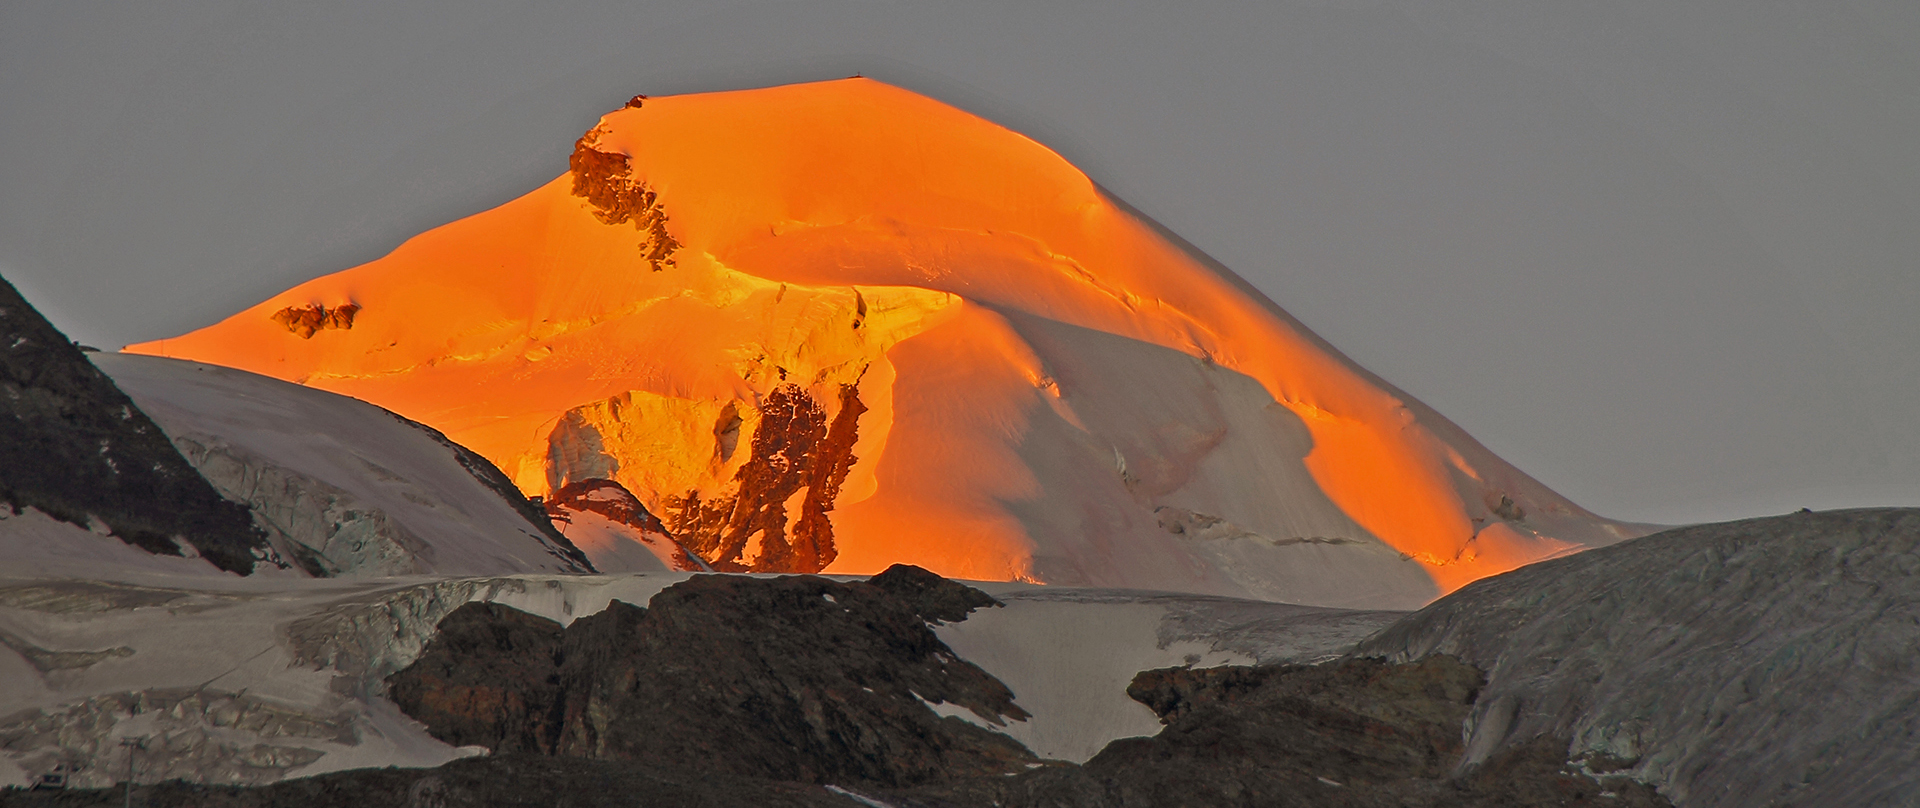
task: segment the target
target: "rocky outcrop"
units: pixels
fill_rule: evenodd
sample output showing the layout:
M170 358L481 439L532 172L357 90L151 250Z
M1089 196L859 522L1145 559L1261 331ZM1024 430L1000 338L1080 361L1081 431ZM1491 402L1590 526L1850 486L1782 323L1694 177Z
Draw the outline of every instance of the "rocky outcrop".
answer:
M1278 666L1267 670L1238 668L1204 670L1176 669L1143 672L1129 688L1129 694L1156 710L1169 727L1150 742L1114 744L1087 765L1092 771L1116 771L1131 767L1133 761L1178 759L1201 766L1214 742L1231 738L1245 751L1270 760L1257 780L1298 787L1323 778L1344 783L1383 782L1412 777L1436 779L1445 778L1463 751L1460 728L1483 680L1480 671L1449 657L1439 656L1404 665L1390 665L1377 660L1357 659L1320 666ZM1244 761L1217 760L1224 767L1244 766Z
M0 278L0 505L17 513L29 507L78 526L100 528L148 552L171 555L196 554L223 570L245 574L271 553L266 539L254 526L246 507L222 498L182 457L162 430L84 356L82 352L27 303L10 284Z
M562 728L557 721L562 702L559 675L566 631L556 622L494 603L473 602L460 607L440 621L435 639L418 661L390 679L389 697L411 716L427 724L435 737L457 746L482 745L497 753L551 753Z
M345 303L332 308L319 304L312 304L305 306L291 306L280 310L272 315L272 319L303 339L309 339L321 330L350 330L361 307L353 303Z
M824 569L837 557L829 513L856 458L852 453L860 415L866 411L853 384L839 386L839 410L830 423L820 405L799 386L790 384L773 389L758 406L760 416L752 435L750 457L735 474L736 489L730 494L703 500L697 491L668 501L666 508L673 533L717 570L730 571L814 573ZM798 494L799 513L787 512Z
M1481 671L1450 656L1433 656L1409 664L1352 658L1328 664L1157 670L1140 673L1127 693L1159 714L1167 727L1156 737L1117 740L1083 766L1039 761L1002 736L957 718L939 718L926 704L953 703L990 725L1023 715L1002 684L947 651L927 629L926 620L957 620L994 601L984 594L912 567L896 567L864 583L838 583L805 575L771 580L702 575L663 591L645 608L617 602L568 626L495 605L473 602L448 615L419 661L389 678L392 699L444 741L486 746L503 755L526 753L672 764L715 781L739 779L834 785L856 802L917 806L1485 806L1607 805L1646 808L1668 805L1652 789L1620 774L1613 760L1567 761L1565 739L1544 738L1514 747L1463 771L1463 726L1485 680Z
M1289 666L1225 666L1199 669L1187 668L1156 669L1140 673L1128 687L1127 696L1148 707L1165 723L1173 723L1204 705L1230 706L1255 693L1269 680L1292 671Z
M1325 665L1170 669L1142 672L1128 693L1156 711L1168 726L1155 737L1118 739L1082 767L1049 766L1011 778L963 780L911 790L900 796L944 805L1115 808L1165 806L1251 806L1335 808L1442 806L1626 806L1650 808L1669 804L1650 789L1623 777L1597 778L1567 763L1564 745L1545 741L1510 752L1463 777L1455 772L1464 750L1461 727L1483 681L1481 672L1450 657L1434 656L1415 663L1391 664L1375 659L1350 659Z
M1168 727L1155 737L1115 741L1080 769L1034 777L1015 791L1014 804L1119 805L1359 805L1388 796L1409 796L1441 788L1462 750L1459 728L1480 683L1480 672L1443 656L1405 667L1363 659L1319 667L1284 666L1262 669L1163 670L1141 673L1128 692L1160 713ZM1118 798L1108 803L1097 799L1102 791Z
M927 620L960 619L973 609L994 603L988 596L915 568L895 567L865 582L842 583L810 576L758 579L730 576L697 576L660 592L645 609L618 601L568 627L487 604L469 604L450 614L420 660L389 678L391 698L437 737L456 743L601 759L667 761L694 772L810 783L863 783L903 786L954 776L1007 774L1022 770L1034 759L1020 744L960 718L942 717L927 705L950 704L970 712L981 725L1026 718L1004 685L947 649L928 628Z
M563 518L557 511L594 512L635 529L661 533L667 533L665 525L649 511L623 486L612 480L591 478L570 483L546 498L544 506L551 519Z
M948 746L939 769L922 757L962 728L991 735L956 718L902 722L917 710L926 666L893 667L911 686L875 679L857 642L845 676L830 671L830 651L801 660L740 655L737 643L719 642L700 661L657 644L634 643L692 615L666 615L658 599L650 610L621 604L569 627L492 604L472 603L447 618L421 662L393 677L395 698L441 739L489 744L495 753L424 771L389 768L339 772L248 789L175 783L135 791L145 805L283 806L684 804L689 805L875 805L899 808L1087 808L1252 806L1354 808L1528 808L1534 806L1661 808L1671 803L1620 772L1620 762L1598 758L1567 761L1565 740L1543 736L1506 749L1461 774L1462 723L1484 679L1479 670L1444 655L1404 664L1357 658L1320 666L1156 670L1142 673L1129 691L1154 707L1168 725L1157 737L1118 740L1084 766L1005 757L997 744L973 756ZM288 736L350 742L343 723L275 713L243 696L179 697L158 705L166 715ZM885 592L895 613L935 612L986 599L928 575L907 572L874 583L841 585L850 603ZM592 755L569 746L583 731L642 732ZM23 792L3 792L0 805L92 804L98 792L70 794L64 803ZM581 699L572 689L582 681L628 689L631 700ZM873 748L825 750L814 742L835 734ZM791 577L789 594L807 598L820 579ZM822 641L814 621L801 620L786 630ZM126 704L107 698L104 710L128 712ZM710 576L706 582L766 582ZM175 731L166 738L204 739ZM718 621L742 615L722 609Z
M674 255L681 245L666 229L668 217L660 203L657 193L645 183L632 177L629 157L624 154L599 151L594 148L597 132L591 131L577 141L569 162L573 182L572 193L588 201L595 209L595 215L603 224L618 224L630 221L647 236L642 257L655 272L674 265Z
M1489 680L1469 720L1468 760L1479 763L1546 736L1571 741L1571 756L1612 761L1625 772L1688 806L1901 806L1920 802L1920 703L1913 649L1920 646L1920 509L1867 509L1797 514L1683 528L1528 567L1475 583L1364 641L1359 652L1408 659L1444 652L1486 669Z
M655 553L669 569L681 571L715 571L699 557L691 554L675 540L664 524L655 516L626 488L611 479L587 478L566 484L547 497L544 502L545 513L552 524L570 526L584 513L596 514L628 531L627 536Z

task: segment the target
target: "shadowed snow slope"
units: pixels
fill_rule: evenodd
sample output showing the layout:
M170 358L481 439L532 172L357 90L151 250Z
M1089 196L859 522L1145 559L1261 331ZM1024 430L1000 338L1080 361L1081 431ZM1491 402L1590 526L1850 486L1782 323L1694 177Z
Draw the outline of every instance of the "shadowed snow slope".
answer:
M1556 559L1473 584L1362 643L1356 654L1415 660L1433 653L1452 654L1488 672L1488 683L1472 709L1469 762L1542 735L1573 738L1572 756L1603 755L1625 762L1636 778L1654 784L1678 805L1702 808L1761 806L1907 806L1920 798L1920 679L1913 649L1920 646L1920 509L1876 509L1790 515L1679 529L1570 558Z
M1151 588L1376 608L1413 607L1477 578L1640 532L1593 516L1511 467L1431 410L1353 364L1236 276L1110 197L1054 152L993 123L878 81L852 80L634 101L606 116L577 144L569 173L511 203L417 236L384 259L299 286L204 330L127 349L229 365L362 398L434 426L492 460L524 489L544 493L583 479L613 479L637 496L681 544L720 570L872 573L898 561L969 579Z
M233 369L151 357L97 354L94 361L162 428L192 464L225 496L248 505L281 557L314 575L355 577L421 574L459 575L590 571L587 561L495 468L434 432L361 401ZM23 563L8 574L52 574Z

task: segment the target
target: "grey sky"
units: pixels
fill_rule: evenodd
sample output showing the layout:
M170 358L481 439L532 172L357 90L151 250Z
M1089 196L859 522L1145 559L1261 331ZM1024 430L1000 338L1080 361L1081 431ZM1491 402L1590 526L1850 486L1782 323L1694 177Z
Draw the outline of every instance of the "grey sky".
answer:
M1862 504L1920 504L1920 7L1909 0L1512 2L1034 3L476 1L408 3L93 2L13 0L0 6L0 270L75 338L108 348L200 327L302 280L379 257L411 234L501 203L564 171L573 138L628 97L816 80L862 72L988 116L1053 146L1113 191L1232 267L1355 359L1439 409L1503 456L1578 502L1617 519L1683 522Z

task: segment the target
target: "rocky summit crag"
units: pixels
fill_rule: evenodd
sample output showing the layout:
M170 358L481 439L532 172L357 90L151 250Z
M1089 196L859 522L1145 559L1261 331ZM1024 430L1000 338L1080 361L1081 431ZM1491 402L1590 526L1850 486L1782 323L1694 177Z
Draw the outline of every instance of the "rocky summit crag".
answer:
M196 554L223 570L244 574L271 551L246 506L226 500L182 457L167 435L5 280L0 278L0 504L16 514L29 507L66 522L105 531L148 552L169 555Z

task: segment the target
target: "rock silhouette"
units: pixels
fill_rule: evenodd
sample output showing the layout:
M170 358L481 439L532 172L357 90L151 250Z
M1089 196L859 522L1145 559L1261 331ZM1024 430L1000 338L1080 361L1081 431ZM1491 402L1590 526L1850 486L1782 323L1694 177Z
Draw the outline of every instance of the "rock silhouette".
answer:
M57 519L85 527L103 528L126 543L160 555L195 553L222 570L246 574L271 551L265 538L254 526L248 507L225 499L180 455L166 434L4 279L0 279L0 503L18 513L29 506Z
M700 575L663 590L644 608L619 601L566 627L494 604L470 603L451 614L419 660L389 678L392 700L448 743L598 759L662 761L717 774L812 783L863 783L904 786L957 776L1009 774L1036 761L1020 744L976 725L1026 718L1004 685L948 649L928 628L928 620L954 620L995 602L985 594L911 567L897 566L864 582L841 583L808 575L766 579ZM969 711L974 721L940 716L928 704Z

